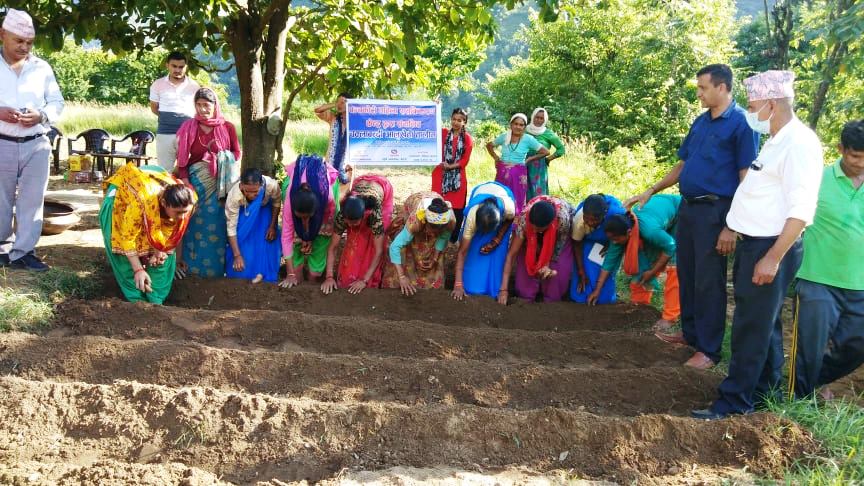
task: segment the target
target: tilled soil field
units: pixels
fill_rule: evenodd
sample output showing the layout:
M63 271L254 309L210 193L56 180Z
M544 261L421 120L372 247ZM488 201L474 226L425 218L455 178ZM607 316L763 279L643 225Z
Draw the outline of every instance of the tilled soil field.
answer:
M691 351L661 343L647 330L658 315L654 309L624 305L589 307L565 303L543 305L515 302L504 308L485 298L453 303L446 291L427 291L409 299L390 291L368 291L353 297L342 291L326 297L309 284L290 290L241 282L189 280L177 283L170 305L162 307L108 300L63 303L53 328L43 335L18 333L0 334L0 484L281 484L304 481L331 484L572 484L577 480L630 484L709 483L746 474L771 477L816 447L804 431L784 420L764 413L709 423L686 418L689 410L710 403L721 375L680 367Z

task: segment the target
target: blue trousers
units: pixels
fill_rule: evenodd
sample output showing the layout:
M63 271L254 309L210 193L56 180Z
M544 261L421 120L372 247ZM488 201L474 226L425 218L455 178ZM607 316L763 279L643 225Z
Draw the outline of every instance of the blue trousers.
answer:
M799 399L809 396L820 386L831 383L851 373L864 362L864 290L849 290L800 279L796 286L796 326L793 333L794 353L790 383L794 386L794 396Z
M732 201L724 200L689 203L684 199L680 206L676 234L676 253L681 313L682 334L689 345L709 357L716 363L720 361L720 353L726 326L727 290L727 257L716 252L717 239L725 224L726 215Z
M779 392L784 360L782 341L781 311L785 296L800 266L803 254L801 240L796 241L782 260L772 284L756 285L751 282L755 266L775 242L777 238L763 239L745 239L737 243L733 271L735 308L733 317L731 341L731 356L728 375L718 387L719 397L711 407L714 412L725 414L739 414L752 412L756 401L760 401L765 397Z

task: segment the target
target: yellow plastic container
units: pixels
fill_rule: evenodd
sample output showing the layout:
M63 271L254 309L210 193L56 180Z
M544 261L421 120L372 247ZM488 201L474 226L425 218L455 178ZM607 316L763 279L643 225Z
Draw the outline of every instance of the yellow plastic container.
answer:
M69 156L68 160L69 166L69 170L72 172L76 172L81 171L81 155L74 154Z

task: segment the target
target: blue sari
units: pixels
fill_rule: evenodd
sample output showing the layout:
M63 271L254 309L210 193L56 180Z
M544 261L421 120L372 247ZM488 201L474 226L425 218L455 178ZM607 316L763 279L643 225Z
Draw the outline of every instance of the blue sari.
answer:
M230 247L226 247L226 273L228 278L238 278L251 280L262 274L264 282L277 282L281 255L281 245L278 237L272 241L266 241L266 233L269 228L273 213L272 203L262 206L265 191L263 186L256 199L248 204L238 215L237 236L237 241L245 266L244 271L238 272L233 269L234 257Z
M510 225L498 246L488 254L482 254L479 250L496 236L500 226L485 234L481 234L475 231L465 258L463 270L463 287L467 295L487 295L495 298L499 293L504 266L509 247L509 242L512 232L512 220ZM472 208L491 198L495 199L498 209L503 218L504 212L504 203L501 198L487 193L477 193L485 184L493 184L504 189L509 197L513 199L512 191L506 186L497 182L489 182L476 186L472 191L468 203L465 208L465 215L469 214ZM464 232L464 222L462 232ZM504 224L503 220L500 224Z
M227 223L223 204L219 201L215 178L210 173L206 163L197 163L190 166L189 178L198 196L198 203L183 240L183 249L182 253L183 261L188 264L190 274L205 278L220 278L225 276L225 259L227 239Z
M589 256L596 245L608 247L610 243L605 233L605 225L609 218L618 214L624 214L626 210L618 199L609 195L603 195L608 205L608 209L602 222L590 233L585 236L582 247L582 266L588 279L588 283L582 292L578 291L580 280L576 271L575 262L573 276L571 280L570 293L571 300L578 303L586 303L588 297L595 289L603 264L591 260ZM599 293L597 304L611 304L617 301L615 274L611 274L604 284ZM577 212L583 208L584 200L577 206Z

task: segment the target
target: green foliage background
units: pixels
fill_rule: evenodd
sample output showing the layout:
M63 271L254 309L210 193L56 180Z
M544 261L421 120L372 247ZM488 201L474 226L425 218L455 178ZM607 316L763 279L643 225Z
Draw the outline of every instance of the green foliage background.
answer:
M85 48L71 39L67 39L62 49L46 53L37 53L52 66L64 97L67 101L80 102L92 102L106 104L149 104L149 86L155 79L166 76L165 59L168 53L165 49L158 48L139 53L120 56L96 47ZM189 75L200 84L213 87L222 100L227 100L227 90L225 86L211 81L209 74L200 70Z

